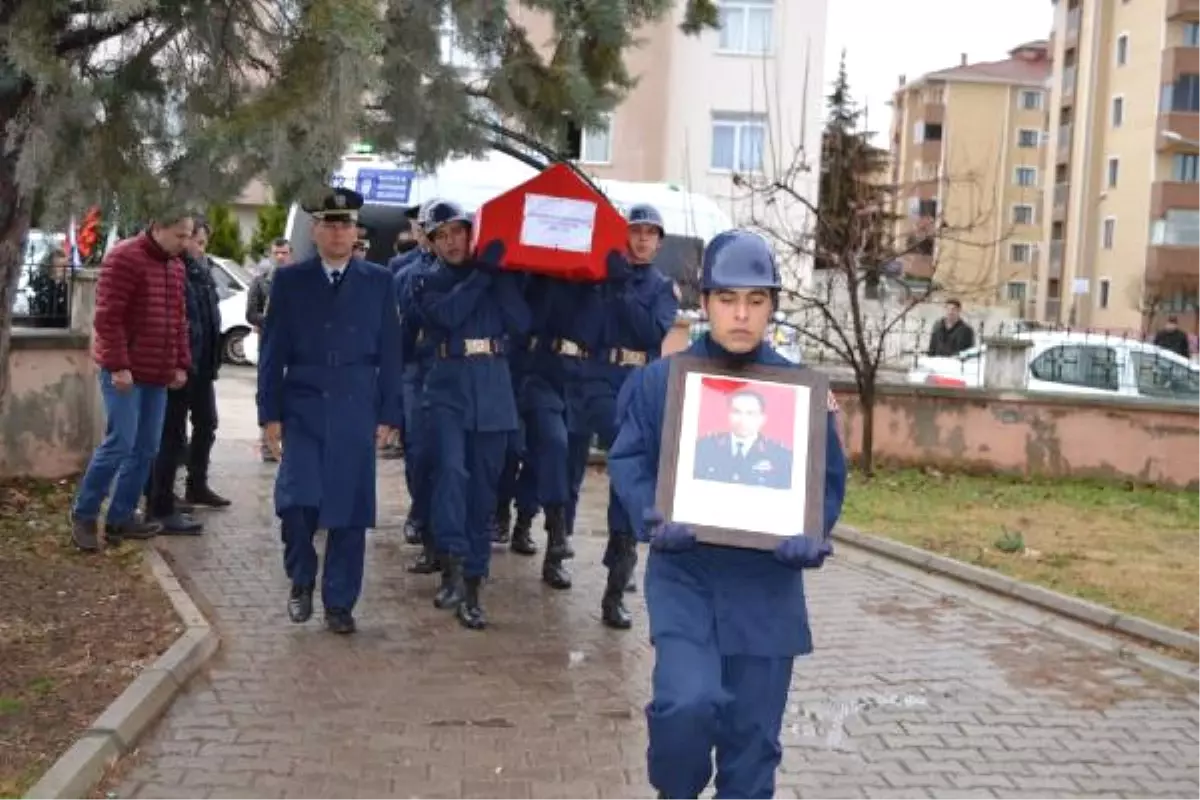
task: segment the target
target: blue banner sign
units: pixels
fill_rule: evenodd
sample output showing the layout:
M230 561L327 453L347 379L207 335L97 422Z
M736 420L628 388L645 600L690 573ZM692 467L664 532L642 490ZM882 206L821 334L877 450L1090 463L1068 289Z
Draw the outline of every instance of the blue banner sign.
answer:
M355 191L362 195L366 203L395 204L407 205L415 173L411 170L371 169L359 169L355 179Z

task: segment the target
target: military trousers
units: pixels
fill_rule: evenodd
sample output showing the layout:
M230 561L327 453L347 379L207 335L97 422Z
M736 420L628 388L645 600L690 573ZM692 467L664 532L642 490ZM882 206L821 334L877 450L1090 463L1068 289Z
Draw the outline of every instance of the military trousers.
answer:
M588 398L581 411L576 430L570 432L568 438L568 462L569 494L567 513L568 528L572 533L583 483L586 476L593 438L606 453L615 439L617 431L616 406L616 394L597 394ZM609 540L605 558L606 565L611 566L611 558L615 550L614 540L623 537L634 536L635 527L610 485L607 513Z
M425 412L421 407L421 391L423 376L406 374L402 385L404 409L404 429L402 433L404 452L404 471L406 484L410 498L409 519L421 530L429 525L430 495L432 488L429 458L429 434L426 424Z
M323 569L320 564L314 542L320 511L314 507L291 507L280 512L281 530L284 547L284 564L288 577L293 584L315 588L317 576L321 572L321 596L325 608L352 611L360 596L364 577L366 532L364 528L334 528L327 532Z
M427 410L433 471L430 516L438 551L463 559L464 577L487 577L490 566L491 549L490 520L497 506L498 487L509 449L510 432L483 432L465 429L461 414L446 408L435 407Z
M569 461L569 437L563 412L544 408L532 409L526 416L527 448L532 466L530 479L535 483L538 503L543 507L566 506L571 498L571 479Z

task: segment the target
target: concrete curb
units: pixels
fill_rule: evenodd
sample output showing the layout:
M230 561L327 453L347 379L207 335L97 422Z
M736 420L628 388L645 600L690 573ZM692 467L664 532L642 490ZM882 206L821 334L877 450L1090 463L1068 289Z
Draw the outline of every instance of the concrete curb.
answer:
M134 748L138 739L169 705L190 679L216 652L219 646L219 637L181 585L165 560L151 545L143 550L146 563L173 605L185 628L183 634L150 667L145 670L112 702L80 737L26 793L25 798L74 798L87 796L112 763Z
M1008 577L993 571L839 525L833 534L835 538L870 552L911 565L925 571L942 575L980 587L999 595L1018 600L1098 628L1126 635L1156 645L1165 646L1200 655L1200 637L1170 628L1140 617L1124 614L1116 610Z

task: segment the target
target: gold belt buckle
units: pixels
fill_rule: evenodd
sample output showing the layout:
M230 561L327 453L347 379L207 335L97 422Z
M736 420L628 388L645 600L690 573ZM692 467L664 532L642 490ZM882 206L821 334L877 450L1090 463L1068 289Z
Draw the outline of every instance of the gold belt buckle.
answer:
M647 356L645 352L630 351L619 349L617 363L621 366L644 366L647 362Z
M538 337L535 335L529 337L528 344L528 348L531 352L536 349L538 345Z
M426 338L424 330L419 330L417 336L415 340L416 344L422 344Z
M464 339L464 351L467 356L488 355L492 353L491 343L491 339Z
M560 354L572 357L581 357L583 354L583 348L574 341L565 339L560 340L559 349Z

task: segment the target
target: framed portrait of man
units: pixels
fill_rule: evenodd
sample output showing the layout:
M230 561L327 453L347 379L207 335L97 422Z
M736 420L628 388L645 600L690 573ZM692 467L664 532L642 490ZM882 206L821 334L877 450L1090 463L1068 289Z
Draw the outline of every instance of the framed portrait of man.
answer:
M822 523L829 387L826 377L817 371L751 364L737 369L691 355L672 358L660 456L656 505L668 520L690 525L701 542L754 549L773 549L783 537L820 530Z

